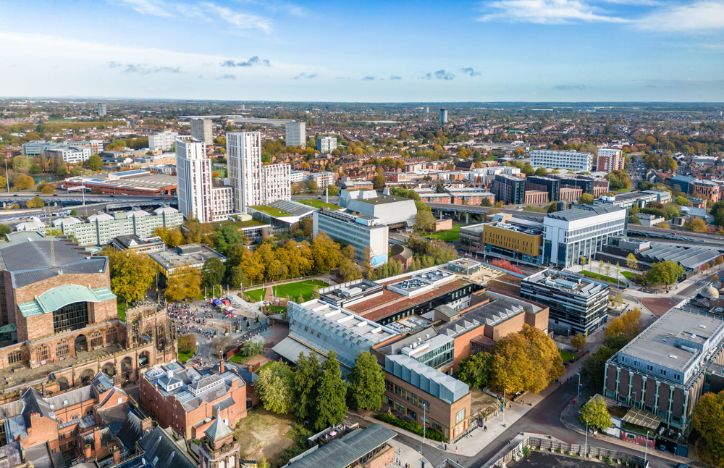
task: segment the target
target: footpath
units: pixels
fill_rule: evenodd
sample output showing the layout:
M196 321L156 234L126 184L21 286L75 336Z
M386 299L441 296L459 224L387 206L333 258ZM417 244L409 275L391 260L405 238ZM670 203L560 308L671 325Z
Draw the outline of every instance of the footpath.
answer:
M586 432L584 427L578 417L581 401L574 403L570 403L565 407L560 416L561 423L570 430L574 431L585 436ZM599 440L631 450L639 451L643 456L646 452L646 449L637 444L629 443L615 437L600 433L592 434L590 431L588 435L589 440ZM694 462L690 458L678 456L670 452L666 452L660 451L654 448L649 448L648 453L657 457L668 460L674 463L692 464Z

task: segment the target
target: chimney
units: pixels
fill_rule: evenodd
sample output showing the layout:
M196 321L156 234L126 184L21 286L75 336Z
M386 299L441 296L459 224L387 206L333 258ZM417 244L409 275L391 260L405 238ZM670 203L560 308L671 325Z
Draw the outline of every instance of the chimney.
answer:
M84 449L84 456L86 460L90 460L92 456L92 449L90 444L85 444Z
M97 457L103 446L101 439L101 431L98 429L96 429L93 434L94 438L94 446L96 454Z
M219 373L222 374L225 372L225 366L224 359L222 358L219 363Z

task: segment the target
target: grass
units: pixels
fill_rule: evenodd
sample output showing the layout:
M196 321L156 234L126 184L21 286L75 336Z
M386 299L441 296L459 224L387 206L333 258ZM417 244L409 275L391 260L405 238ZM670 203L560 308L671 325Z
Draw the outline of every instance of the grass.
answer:
M289 417L276 415L261 408L249 412L246 418L240 420L235 429L235 438L240 445L241 458L259 460L263 458L275 465L279 464L285 451L295 446L296 433L293 429L293 420Z
M460 233L461 225L454 225L451 230L442 231L425 235L425 237L432 239L436 239L441 240L447 242L457 242L460 238Z
M305 199L303 200L298 200L298 202L311 207L319 209L326 208L332 210L339 210L341 207L337 205L325 202L321 200L317 199Z
M617 283L618 281L617 279L606 275L601 274L586 270L582 270L580 273L584 276L594 279L595 279L612 283Z
M240 354L234 354L230 359L230 361L238 364L242 364L248 360L250 358L247 356L243 356Z
M128 307L128 304L119 300L117 300L117 313L120 320L125 322L126 320L126 311Z
M297 300L299 296L302 296L305 301L311 299L314 293L314 289L328 286L328 284L320 280L305 280L276 286L273 286L273 290L276 296L281 298L285 298L293 300ZM249 291L244 293L251 299L256 302L261 301L264 297L266 288L260 288Z
M564 364L569 362L576 358L576 354L570 351L561 349L559 351Z
M185 363L186 362L193 357L193 353L189 353L179 352L178 355L178 359L181 363Z
M622 271L621 274L627 279L634 282L638 283L642 280L642 275L640 274L628 271Z
M278 217L290 216L291 213L271 206L265 205L257 205L255 206L251 206L251 208L269 215L271 216Z

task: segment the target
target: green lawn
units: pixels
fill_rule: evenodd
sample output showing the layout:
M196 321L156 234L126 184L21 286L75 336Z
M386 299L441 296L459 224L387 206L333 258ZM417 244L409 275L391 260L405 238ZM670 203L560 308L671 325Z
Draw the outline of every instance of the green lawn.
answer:
M238 364L242 364L249 359L249 357L245 357L240 354L234 354L230 359L230 361Z
M312 207L320 209L325 208L332 210L339 210L341 207L337 205L325 202L321 200L317 199L305 199L303 200L298 200L298 202Z
M454 242L460 240L460 233L461 225L454 225L451 230L444 231L428 234L425 237L432 239L442 240L446 242Z
M271 206L265 205L250 206L254 209L267 214L271 216L279 217L290 216L291 213Z
M621 274L627 279L631 281L638 282L641 280L641 274L636 273L629 271L622 271Z
M606 275L601 274L586 270L582 270L580 273L584 276L594 279L595 279L612 283L618 283L617 279Z
M328 284L320 280L305 280L272 287L276 296L295 300L301 295L305 301L312 298L315 287L320 288L328 286ZM256 302L261 301L264 297L266 289L264 288L258 288L244 293Z
M559 349L560 354L564 364L569 362L576 358L576 354L572 352L567 350Z
M178 359L181 363L185 363L186 362L193 357L193 353L187 353L179 352L178 355Z

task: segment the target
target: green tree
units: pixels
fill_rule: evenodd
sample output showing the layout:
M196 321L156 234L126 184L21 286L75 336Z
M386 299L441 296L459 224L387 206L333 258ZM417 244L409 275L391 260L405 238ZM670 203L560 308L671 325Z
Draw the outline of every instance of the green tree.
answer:
M706 447L713 460L711 461L718 466L724 465L724 390L717 393L704 393L695 406L693 414L693 426L703 439Z
M322 367L322 375L319 382L317 400L317 412L314 424L315 430L321 430L329 426L340 423L344 418L347 412L346 397L347 386L345 382L342 378L340 368L335 354L332 350L328 356Z
M582 422L592 428L602 430L612 426L612 420L604 400L600 395L596 395L583 405L581 408L579 417Z
M561 356L555 344L551 338L539 329L525 324L522 331L503 338L496 344L493 361L493 386L510 394L520 391L540 392L552 381L560 377L564 370Z
M593 204L594 200L594 196L592 194L586 193L582 193L578 201L581 204L586 204L590 205Z
M347 257L343 257L339 265L339 273L342 278L344 282L346 282L362 278L362 273L355 262Z
M0 236L5 236L11 232L13 232L12 231L11 227L6 224L0 224Z
M322 373L322 369L315 354L313 352L308 356L304 356L301 352L298 359L293 383L295 404L294 409L295 414L300 421L306 421L315 420L316 416L317 394L318 385L321 379Z
M109 258L110 265L111 287L114 293L124 302L130 304L140 301L145 297L146 293L153 284L158 270L152 260L147 255L143 255L127 250L121 251L108 247L102 250L102 254Z
M329 238L325 233L319 233L312 243L312 254L314 261L314 268L317 273L327 273L338 266L342 256L340 246Z
M627 268L634 270L638 270L638 261L634 254L633 253L629 253L626 258L626 264Z
M422 232L430 232L434 230L435 226L436 220L432 213L430 209L424 210L418 210L416 216L415 225L415 229Z
M385 181L384 170L381 166L377 171L373 179L373 185L374 189L379 190L385 187Z
M172 273L167 279L167 286L165 292L166 299L170 301L180 301L188 299L198 299L201 295L201 272L197 269L190 267L182 267Z
M481 389L489 385L492 374L493 354L485 352L479 352L461 361L458 372L457 378L466 383L471 387Z
M597 350L590 354L583 364L581 373L582 377L582 382L586 382L587 385L596 392L600 392L603 390L604 380L605 364L608 359L615 354L617 350L604 345L598 348Z
M28 209L39 208L45 206L45 203L43 199L38 196L34 196L31 200L27 201L26 205Z
M363 352L357 358L349 379L349 395L352 406L358 409L371 410L379 410L383 405L385 391L384 374L381 367L376 359L368 352Z
M35 185L34 179L30 176L25 174L18 174L14 176L12 183L14 190L18 191L29 190L34 189Z
M647 283L655 285L670 285L675 284L684 273L684 268L675 262L670 260L659 262L652 264L651 268L646 272L645 277Z
M154 234L162 239L166 246L173 248L184 244L185 240L183 234L179 228L170 229L163 227L159 227L154 230Z
M103 161L101 157L97 154L92 154L89 158L85 163L85 167L92 171L99 171L103 169Z
M177 337L177 344L178 352L181 353L192 355L196 353L196 339L195 335L191 334L188 334Z
M721 227L724 227L724 201L720 201L711 206L710 213L714 218L715 224Z
M282 362L277 361L263 367L259 372L259 377L256 383L256 391L265 409L277 414L288 414L292 409L296 403L294 400L294 374L287 364Z
M580 333L575 335L571 338L571 344L575 347L579 354L584 349L586 341L586 336Z
M225 265L221 260L215 257L212 257L207 260L204 265L202 271L202 285L208 288L212 288L218 285L222 284L225 274Z
M693 232L704 233L708 232L708 228L706 222L702 218L696 217L691 217L685 222L684 228L688 230Z

